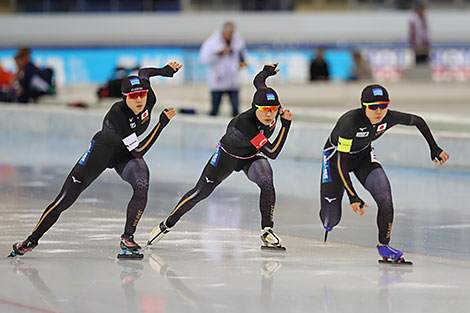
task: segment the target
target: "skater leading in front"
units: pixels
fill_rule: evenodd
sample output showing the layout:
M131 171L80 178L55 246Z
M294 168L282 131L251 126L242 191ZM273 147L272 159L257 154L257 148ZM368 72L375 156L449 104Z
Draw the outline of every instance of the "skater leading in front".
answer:
M352 184L349 173L353 172L359 181L371 194L378 206L377 223L379 233L377 248L384 261L404 262L402 251L393 248L389 245L391 234L394 211L390 183L380 162L376 156L371 143L376 140L395 125L416 126L425 139L429 146L431 160L442 165L448 160L449 154L439 147L433 137L429 128L422 117L389 109L390 100L388 92L385 88L379 85L369 85L363 89L361 97L361 107L347 112L339 118L324 146L320 190L321 204L320 217L325 229L325 242L329 232L340 222L342 209L341 202L344 192L348 195L351 207L354 212L358 212L361 216L365 213L364 208L368 206L359 196Z

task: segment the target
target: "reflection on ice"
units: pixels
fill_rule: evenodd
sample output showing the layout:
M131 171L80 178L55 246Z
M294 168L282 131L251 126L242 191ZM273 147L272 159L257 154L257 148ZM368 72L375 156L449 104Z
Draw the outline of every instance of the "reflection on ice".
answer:
M326 244L322 242L323 232L318 217L317 181L306 179L302 186L293 185L283 178L292 176L297 167L284 160L274 163L278 196L275 213L275 230L282 238L287 251L261 251L259 233L258 189L242 175L235 175L185 216L165 238L145 251L143 261L116 261L125 214L125 206L130 196L128 186L112 175L96 182L84 193L83 198L63 214L58 222L44 237L36 249L16 263L0 262L0 312L38 311L43 312L267 312L430 312L463 311L469 307L470 248L468 244L470 219L465 203L466 192L470 186L470 178L455 174L386 169L394 187L396 213L391 245L404 250L406 258L415 262L413 267L379 265L376 244L375 208L370 208L364 217L354 215L345 203L341 224L331 233ZM24 239L34 226L45 207L56 194L68 168L0 166L0 241L0 252L7 256L13 242ZM136 234L137 243L145 242L150 232L171 210L183 192L189 189L199 174L192 172L166 180L168 172L154 160L152 164L155 178L152 182L149 203ZM318 172L317 164L302 163L302 178ZM417 188L410 192L409 184Z

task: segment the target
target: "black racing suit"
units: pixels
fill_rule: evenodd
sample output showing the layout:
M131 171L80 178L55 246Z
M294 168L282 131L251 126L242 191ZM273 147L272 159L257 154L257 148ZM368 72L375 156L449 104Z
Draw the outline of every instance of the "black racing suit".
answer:
M390 185L387 177L371 146L371 142L379 138L385 132L397 124L417 127L428 143L431 153L431 159L439 158L439 155L442 151L436 143L425 121L418 116L397 111L389 110L381 122L374 125L369 122L364 109L360 108L346 112L337 122L324 147L321 178L321 204L320 217L324 227L329 231L341 221L341 202L345 189L351 204L358 202L364 204L355 191L350 179L349 172L354 172L359 181L372 195L378 206L377 224L379 231L379 243L384 244L389 244L393 218L393 205Z
M152 110L156 102L156 96L151 88L149 78L158 75L172 77L174 72L168 65L163 68L145 68L140 70L139 74L145 89L148 89L147 101L142 112L136 115L127 105L124 99L115 103L107 113L103 121L102 130L94 135L87 150L80 158L67 177L60 192L56 198L45 210L29 238L33 243L37 243L43 235L58 219L60 214L72 205L81 193L107 168L114 168L121 178L130 184L134 191L127 208L127 215L124 233L129 235L133 234L146 206L149 183L149 171L146 163L142 157L152 146L164 127L168 124L169 120L162 111L159 121L146 138L139 142L137 136L141 135L149 126L152 114Z
M166 226L173 227L181 217L199 202L209 196L216 187L234 171L239 171L243 170L249 179L257 184L261 192L260 197L261 227L272 227L275 202L275 194L272 169L266 157L273 159L277 158L285 143L291 122L281 117L281 128L273 144L267 140L273 134L276 123L267 126L261 123L256 116L256 108L252 108L237 116L229 122L226 132L218 144L216 150L207 163L195 187L186 193L181 199L166 220Z

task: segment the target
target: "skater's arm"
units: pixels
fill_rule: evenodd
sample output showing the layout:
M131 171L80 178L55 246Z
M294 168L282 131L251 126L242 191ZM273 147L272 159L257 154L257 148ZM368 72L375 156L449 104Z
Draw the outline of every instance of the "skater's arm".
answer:
M280 110L281 120L281 124L282 126L276 138L271 144L268 140L261 150L266 156L272 159L276 159L285 144L290 127L292 118L292 114L289 110L285 109L285 110L281 108Z
M140 69L138 75L140 78L149 80L149 78L155 76L171 77L183 66L177 62L170 62L162 68L144 68Z
M258 73L255 77L253 83L256 89L267 88L265 81L270 76L276 75L279 70L277 69L276 68L278 64L279 63L275 63L273 64L269 64L264 66L263 70Z
M137 158L141 158L153 145L161 133L164 127L168 125L169 121L176 115L176 111L172 108L168 108L161 112L159 122L155 126L147 137L137 144L139 145L131 151L132 155Z
M427 142L429 147L431 156L431 160L436 163L439 161L440 165L444 164L449 158L449 154L439 147L436 142L426 122L421 117L416 115L410 114L411 118L409 124L416 126Z
M123 144L134 157L139 158L143 156L152 146L159 136L164 127L169 123L170 119L174 117L176 113L173 108L168 108L161 113L159 121L147 137L140 142L134 130L129 127L129 122L127 116L118 112L113 112L105 122L105 132L109 141L115 144Z
M348 169L349 153L340 151L338 147L337 166L339 174L348 196L350 201L351 206L354 212L359 211L360 215L364 215L364 211L363 207L367 205L357 194L352 184L349 173ZM344 140L344 139L340 137L340 140Z

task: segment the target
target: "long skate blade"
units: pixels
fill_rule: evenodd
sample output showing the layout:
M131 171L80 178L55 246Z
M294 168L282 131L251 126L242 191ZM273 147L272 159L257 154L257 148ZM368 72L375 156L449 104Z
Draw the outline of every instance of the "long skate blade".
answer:
M144 255L138 250L123 249L121 254L118 254L117 257L119 259L143 259Z
M160 232L147 241L146 247L152 245L152 244L158 237L159 236L160 236L162 232L160 230ZM153 235L153 234L155 230L153 232L149 235Z
M324 242L325 243L326 243L328 235L329 232L326 230L325 229Z
M148 240L145 246L146 247L148 247L152 245L152 244L158 236L158 235L154 237L153 238Z
M286 248L282 246L266 246L262 245L261 248L261 250L279 251L286 251Z
M403 258L398 259L400 260L394 261L387 259L380 259L377 261L381 264L401 265L409 265L407 266L413 265L413 262L409 261L407 261Z
M153 239L151 242L150 240L143 246L142 250L150 249L151 246L152 248Z
M118 254L117 257L119 259L137 259L139 260L144 258L144 255L140 253L136 254Z

